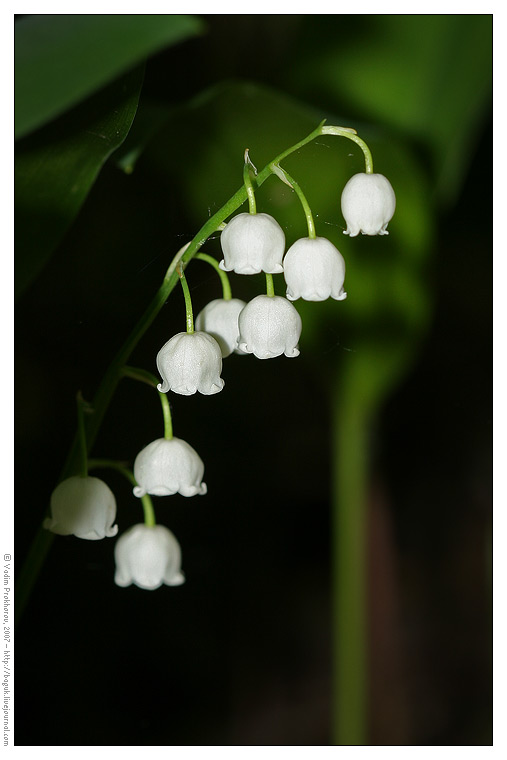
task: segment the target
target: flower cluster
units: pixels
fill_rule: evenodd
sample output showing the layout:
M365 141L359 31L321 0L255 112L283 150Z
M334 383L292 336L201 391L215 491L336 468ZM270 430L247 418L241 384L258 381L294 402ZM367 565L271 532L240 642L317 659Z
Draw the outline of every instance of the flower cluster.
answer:
M186 331L176 333L162 346L156 357L156 364L162 383L142 370L124 369L126 374L148 382L158 390L164 413L164 437L153 440L136 455L132 473L117 465L133 484L133 495L142 501L145 517L144 523L134 525L120 536L115 547L115 583L122 588L133 584L143 589L182 585L185 579L181 569L181 551L177 539L165 526L156 524L151 497L163 498L178 494L186 498L207 493L203 462L190 443L173 436L170 406L166 395L170 392L186 396L195 394L212 395L223 390L222 361L234 353L251 354L260 359L298 356L303 322L293 303L299 299L316 302L332 299L342 301L348 297L344 287L346 266L343 256L330 240L317 236L310 208L299 186L278 164L272 163L269 168L296 191L303 206L308 223L308 236L297 240L286 250L285 232L270 214L256 212L254 193L250 172L251 162L245 152L244 181L250 212L238 214L220 227L223 259L219 262L206 254L196 255L214 266L222 281L223 297L212 300L200 311L194 323L190 293L184 273L183 256L188 246L182 248L174 263L182 285L186 309ZM45 520L44 527L60 535L71 535L90 540L117 536L116 503L113 493L102 480L88 475L84 427L81 423L83 464L81 474L68 478L58 485L51 497L51 516ZM347 225L344 234L354 237L361 233L367 235L385 235L395 209L395 194L389 182L383 175L373 173L367 163L367 172L354 175L347 183L341 197L342 212ZM259 294L247 303L232 296L228 276L230 272L242 275L266 274L266 293ZM284 274L285 296L274 294L274 274ZM346 129L329 127L327 134Z

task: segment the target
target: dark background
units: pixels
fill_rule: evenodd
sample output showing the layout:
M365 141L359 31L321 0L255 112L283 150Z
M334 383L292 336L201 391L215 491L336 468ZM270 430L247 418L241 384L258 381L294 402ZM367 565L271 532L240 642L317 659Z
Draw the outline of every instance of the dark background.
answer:
M16 745L324 745L330 742L331 699L330 460L329 364L319 344L295 361L234 356L224 361L225 391L212 397L171 397L175 434L191 443L205 461L208 496L154 501L158 519L172 529L182 547L185 585L150 592L114 586L113 541L88 542L57 537L33 591L16 636ZM490 93L465 158L462 178L451 197L432 208L436 234L423 271L433 306L417 354L380 406L370 431L370 473L368 481L369 579L369 744L482 745L492 744L492 533L491 114ZM183 193L158 183L148 157L128 176L108 161L76 220L43 273L17 303L16 320L16 569L20 568L57 480L75 430L75 390L91 398L108 363L155 291L175 250L203 223L188 208ZM325 112L337 110L336 102L317 79L307 91L292 75L295 54L311 56L334 36L360 35L378 16L210 16L207 35L152 58L147 65L142 97L162 97L167 70L185 70L171 85L171 103L182 103L224 77L255 79ZM150 388L123 380L106 417L92 455L132 461L139 449L163 433L158 400ZM130 361L154 372L154 357L162 343L183 326L183 300L176 290ZM139 506L121 476L109 472L105 478L117 497L120 532L140 520ZM195 312L218 293L216 275L203 263L192 263L191 286ZM432 182L430 149L407 131L403 138ZM350 125L365 119L365 113L344 94L339 107ZM246 299L263 287L236 277L232 292ZM354 328L337 326L336 345L354 350ZM209 202L219 204L210 182ZM208 250L219 256L218 240Z

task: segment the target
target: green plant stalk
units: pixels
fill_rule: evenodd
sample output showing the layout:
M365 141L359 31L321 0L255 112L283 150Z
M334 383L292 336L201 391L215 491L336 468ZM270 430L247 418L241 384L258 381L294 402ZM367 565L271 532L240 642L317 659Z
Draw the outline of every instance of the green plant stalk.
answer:
M92 405L94 412L85 420L88 453L92 448L108 407L121 376L122 367L126 364L133 350L151 325L178 281L177 266L181 262L183 269L215 231L221 228L225 220L235 212L247 199L247 189L243 185L236 192L199 230L191 241L180 249L173 259L166 273L161 286L107 369L94 398ZM54 539L54 534L42 528L42 523L32 543L18 577L16 588L16 606L15 610L16 624L19 622L34 584ZM272 175L271 164L278 164L288 156L323 134L334 134L352 139L356 131L337 127L330 131L331 127L324 127L325 119L310 133L304 138L272 159L255 178L255 183L258 188ZM76 434L58 483L78 470L78 456L79 452L78 437Z
M274 282L272 274L268 273L265 273L266 283L266 292L269 297L273 297L275 294L274 286Z
M219 275L221 280L223 296L223 300L231 300L232 294L229 278L226 272L219 267L219 262L213 257L207 254L201 253L196 254L195 258L206 262L210 264L216 270Z
M352 129L333 126L322 126L322 134L326 136L326 134L345 137L356 143L363 151L365 162L365 173L373 173L373 161L371 152L365 142L358 136L356 131Z
M367 745L367 667L366 614L367 604L366 569L367 557L366 544L367 422L368 414L360 402L354 404L353 393L347 393L345 387L335 382L332 403L332 448L331 457L333 477L332 488L332 603L333 623L332 646L333 656L332 745Z
M122 463L114 460L100 459L89 459L89 469L106 468L113 469L121 473L134 487L138 485L136 480L131 470ZM151 497L147 494L146 494L140 498L142 503L144 516L144 522L148 527L152 527L156 525L155 514Z
M248 199L249 209L249 213L253 215L257 214L256 207L256 203L254 190L251 179L250 174L250 166L248 158L248 149L245 153L245 161L243 171L243 179Z
M300 186L280 165L272 164L272 171L284 182L295 191L301 203L306 217L308 232L308 237L315 240L316 236L315 224L311 210L307 200Z
M162 407L164 423L164 436L165 440L172 440L173 438L172 415L171 417L170 405L167 394L159 391L158 392Z
M190 334L194 333L194 328L193 311L192 302L188 285L185 275L184 275L182 266L180 265L177 269L183 291L186 313L186 332Z

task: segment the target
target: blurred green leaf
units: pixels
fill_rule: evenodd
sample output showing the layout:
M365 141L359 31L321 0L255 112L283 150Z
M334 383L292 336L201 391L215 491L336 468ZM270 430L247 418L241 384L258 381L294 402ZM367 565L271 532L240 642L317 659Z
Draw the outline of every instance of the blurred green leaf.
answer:
M122 74L140 63L148 56L202 32L203 25L200 19L188 15L86 14L65 14L59 15L45 14L24 17L15 24L15 137L22 137L52 119Z
M124 140L135 116L145 68L141 67L104 89L61 118L18 143L15 158L15 204L16 272L15 285L16 297L20 295L37 276L55 249L78 212L105 161Z
M301 92L320 99L334 107L341 107L344 103L361 117L388 127L430 148L437 191L442 201L453 200L469 164L469 155L491 103L492 91L492 15L473 14L381 15L366 16L358 34L356 25L350 34L344 33L339 43L320 28L318 49L313 48L311 57L304 45L293 65L291 76ZM320 22L319 17L310 17L307 38L309 46Z

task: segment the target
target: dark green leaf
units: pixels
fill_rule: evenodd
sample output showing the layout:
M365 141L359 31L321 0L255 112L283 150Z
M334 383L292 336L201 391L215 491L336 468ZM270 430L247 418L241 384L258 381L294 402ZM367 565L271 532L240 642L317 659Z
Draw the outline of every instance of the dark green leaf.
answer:
M39 273L53 252L79 210L105 161L124 140L135 116L143 77L143 68L135 70L106 88L58 120L18 143L15 159L16 296L20 295Z
M60 114L117 77L140 63L148 56L197 34L204 28L199 18L185 15L88 14L46 15L29 16L18 21L15 26L15 138L24 136Z

